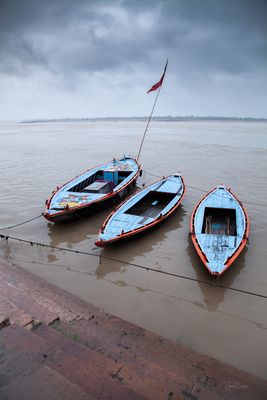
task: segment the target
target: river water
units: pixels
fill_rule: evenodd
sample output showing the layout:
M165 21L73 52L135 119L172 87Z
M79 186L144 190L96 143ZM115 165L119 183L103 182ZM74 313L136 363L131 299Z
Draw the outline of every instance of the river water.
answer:
M101 250L94 245L98 229L110 210L105 210L86 219L57 225L40 218L30 223L4 232L13 236L41 242L46 244L89 252L209 282L209 285L140 269L133 266L99 258L34 246L16 241L0 242L0 257L19 265L104 310L191 348L259 376L267 378L267 299L216 287L196 254L189 236L189 220L194 206L205 192L220 184L225 184L244 202L251 220L251 232L248 245L236 261L218 282L227 286L267 295L267 247L266 243L267 223L266 207L252 203L267 204L267 124L255 122L160 122L152 121L141 155L142 169L159 177L181 171L188 186L186 196L177 212L163 225L139 238ZM127 121L109 122L89 122L27 123L2 122L0 126L1 194L0 227L15 224L40 214L43 210L45 200L56 186L67 181L90 167L127 153L136 155L145 126L144 121ZM138 186L147 185L157 179L145 172L138 182Z

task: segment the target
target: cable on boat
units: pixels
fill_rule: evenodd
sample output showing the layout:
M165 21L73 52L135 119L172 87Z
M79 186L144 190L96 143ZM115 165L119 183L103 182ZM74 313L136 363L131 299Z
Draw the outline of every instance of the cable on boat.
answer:
M31 222L41 217L42 215L43 217L43 213L42 213L37 216L23 222L13 225L5 227L1 227L0 230L4 230L11 229L15 227L21 226Z
M262 298L267 299L267 295L265 295L258 293L221 284L216 281L215 282L211 282L183 275L161 270L156 269L151 267L145 266L138 264L125 261L119 259L106 256L99 254L93 253L77 250L56 246L46 244L16 237L0 234L0 238L4 241L12 240L30 244L31 246L35 245L61 251L71 252L72 253L86 255L96 257L98 257L100 264L103 259L116 262L122 264L131 266L137 268L162 274L195 282L205 284L209 286L214 286L249 295Z
M262 203L258 203L246 200L242 200L242 203L244 203L258 206L267 207L267 204ZM196 190L201 192L206 193L209 191L198 187L192 186L186 184L186 187ZM145 170L143 170L143 172L149 175L160 179L163 176L159 176L151 173Z

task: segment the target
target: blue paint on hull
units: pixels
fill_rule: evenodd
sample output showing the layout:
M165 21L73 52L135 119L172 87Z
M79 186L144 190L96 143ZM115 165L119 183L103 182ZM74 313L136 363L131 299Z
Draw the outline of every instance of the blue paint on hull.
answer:
M204 263L211 274L216 275L222 274L232 262L229 262L247 238L248 232L248 219L244 207L230 191L223 186L219 186L202 199L193 212L191 223L191 233L194 244Z
M125 196L134 185L139 174L140 170L140 166L135 159L129 156L126 156L120 159L111 161L91 169L76 177L56 190L48 201L47 199L44 216L49 220L55 222L74 218L103 208L109 203L113 201L118 201Z
M151 185L133 196L117 208L115 212L111 213L105 222L98 236L96 243L98 246L102 247L106 244L132 236L152 227L166 219L177 207L185 194L185 188L183 179L179 174L175 174Z

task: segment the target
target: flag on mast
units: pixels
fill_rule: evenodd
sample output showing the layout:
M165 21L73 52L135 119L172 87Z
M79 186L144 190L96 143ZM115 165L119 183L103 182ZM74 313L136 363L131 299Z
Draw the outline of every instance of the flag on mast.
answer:
M151 93L149 92L154 91L156 90L162 85L165 75L168 63L168 59L167 59L163 74L161 77L161 79L148 90L147 93Z

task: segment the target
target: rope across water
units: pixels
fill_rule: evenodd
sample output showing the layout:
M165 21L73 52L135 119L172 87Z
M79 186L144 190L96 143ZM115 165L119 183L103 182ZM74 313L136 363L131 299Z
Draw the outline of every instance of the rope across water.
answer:
M58 246L49 245L44 243L29 240L13 236L2 234L0 234L1 239L6 242L10 239L16 241L33 245L42 246L40 247L50 248L55 250L68 252L95 257L99 257L101 263L101 259L105 259L111 261L141 269L179 278L211 286L216 286L221 288L254 296L262 298L267 299L267 295L260 294L255 292L220 284L216 281L213 283L195 278L183 275L161 270L156 269L152 267L142 265L125 261L115 258L109 257L99 254L78 250L71 249ZM0 228L0 231L3 231L27 224L33 221L38 219L44 215L42 213L38 215L20 223ZM251 201L243 201L243 203L264 207L267 207L267 204L253 202ZM193 186L187 185L189 188L206 193L207 191L203 189ZM159 176L144 170L144 172L149 175L158 178L162 178ZM84 217L80 219L84 221ZM99 228L98 226L94 225L95 227Z
M71 249L63 247L50 245L44 243L33 241L12 236L8 236L0 234L0 238L4 241L12 240L29 244L32 246L35 245L43 247L50 248L55 250L90 256L98 257L100 262L104 259L110 261L116 262L122 264L127 265L144 270L162 274L195 282L205 284L209 286L215 286L237 292L262 298L267 299L267 295L250 291L221 284L216 281L212 282L207 281L187 276L181 274L177 274L170 272L156 269L152 267L141 265L142 264L133 263L100 254L78 250Z
M32 218L17 224L4 227L1 227L0 229L1 231L10 229L20 226L27 224L43 216L43 213L40 214Z

